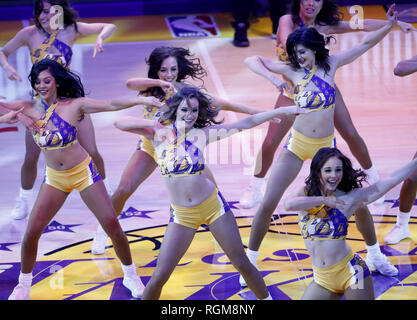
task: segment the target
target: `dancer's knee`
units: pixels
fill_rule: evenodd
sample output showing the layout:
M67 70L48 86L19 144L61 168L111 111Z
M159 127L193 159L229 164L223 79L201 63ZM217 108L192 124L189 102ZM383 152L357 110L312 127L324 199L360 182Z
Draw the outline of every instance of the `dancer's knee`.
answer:
M347 142L351 141L356 142L360 142L362 139L358 132L355 128L354 126L344 126L342 130L342 128L338 129L338 130L341 135Z
M265 139L262 145L262 149L263 153L272 154L274 154L278 147L281 141L281 140L274 138L268 138L266 139Z
M250 262L245 255L241 256L242 255L234 255L233 257L229 256L229 258L233 265L235 269L241 273L247 273L251 267L250 268L251 264Z
M125 237L124 233L117 219L117 218L115 213L114 217L110 217L100 221L102 227L106 233L112 240L113 242L113 239L116 240L122 237Z
M25 246L34 244L38 242L42 234L43 230L43 229L35 223L28 228L27 229L24 235L22 242L22 246Z
M152 285L158 287L158 288L162 288L168 280L171 274L171 273L166 270L158 269L157 267L154 272L151 279L152 283Z
M263 217L266 219L270 219L278 204L276 201L272 201L264 200L260 206L258 211L256 214L261 217Z
M118 199L122 199L125 200L129 198L133 193L135 190L135 188L133 182L132 183L131 179L122 179L119 184L116 191L115 192L115 197L116 195Z

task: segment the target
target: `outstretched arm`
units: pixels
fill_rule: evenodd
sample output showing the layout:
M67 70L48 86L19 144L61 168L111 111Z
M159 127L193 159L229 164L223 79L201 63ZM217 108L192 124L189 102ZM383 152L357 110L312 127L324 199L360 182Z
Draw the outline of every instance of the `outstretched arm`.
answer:
M366 205L380 198L390 190L407 178L417 167L417 157L410 162L406 165L392 173L389 177L382 179L368 187L359 189L355 189L352 193L358 206Z
M14 111L15 110L10 111L2 116L0 116L0 123L6 123L11 124L15 123L19 121L18 115L22 112L24 108L22 107L21 109Z
M207 143L219 140L227 137L240 131L252 128L265 122L271 120L279 115L292 115L303 114L311 112L311 110L302 109L296 106L289 106L287 107L283 107L268 111L258 113L244 118L238 121L232 123L216 125L211 126L204 129L208 132L207 139L208 137Z
M209 94L210 97L212 101L212 106L221 110L230 111L240 113L251 114L251 115L259 113L263 111L264 110L258 110L255 108L250 107L240 104L229 101L220 97Z
M392 5L387 13L388 22L386 22L385 26L370 34L365 37L363 41L359 44L355 46L350 49L342 51L336 53L331 56L332 61L334 62L337 68L347 64L353 61L359 57L374 46L384 38L392 29L397 23L398 12L394 11L395 5Z
M120 130L124 131L138 134L142 135L151 140L154 136L155 131L153 128L155 124L155 120L142 119L135 117L126 116L128 117L123 117L119 118L114 122L114 126Z
M13 102L0 102L0 115L6 114L7 113L11 111L15 111L20 110L27 115L32 117L36 116L31 108L31 104L29 102L23 101L15 101Z
M91 23L77 22L77 27L79 32L81 36L85 36L95 34L99 35L97 36L93 53L93 58L95 58L97 52L103 52L103 41L111 36L115 32L117 28L114 24L106 23Z
M103 112L116 111L132 107L136 105L146 105L160 107L164 104L161 101L154 97L149 97L140 96L130 99L122 99L101 101L88 98L80 98L76 99L77 106L81 113L96 113Z
M417 55L412 58L407 60L403 60L399 62L396 66L394 70L394 74L397 76L406 76L411 74L415 72L417 72Z
M335 208L339 205L344 205L345 203L341 200L334 196L329 197L321 196L301 196L289 198L284 202L284 206L285 210L290 211L303 211L316 207L323 205L330 208Z
M165 91L163 92L167 93L171 91L175 92L176 90L173 84L169 82L161 80L162 79L142 78L132 78L127 80L126 85L129 89L137 91L144 91L152 87L160 87Z
M284 206L285 210L290 211L302 211L308 210L312 208L324 205L331 208L335 208L337 205L341 205L345 204L343 201L333 196L328 197L324 196L306 196L304 191L304 187L294 195L288 197L284 202Z
M9 103L6 103L0 102L0 115L2 115L6 114L11 111L15 111L18 110L17 106L16 104L16 108L12 107L14 106Z
M375 31L385 26L387 22L386 20L374 19L363 19L363 28L352 28L349 21L340 21L338 25L332 26L327 26L326 30L325 30L327 34L334 33L340 33L361 32L359 31L370 32ZM401 31L407 33L411 31L417 31L417 29L411 24L399 20L397 24ZM320 27L317 28L320 29Z
M24 101L17 101L13 102L6 103L4 102L0 102L0 115L4 115L8 113L10 117L12 115L11 111L15 112L17 118L23 125L25 127L30 130L38 131L39 132L40 130L35 121L38 117L37 112L31 108L31 103Z

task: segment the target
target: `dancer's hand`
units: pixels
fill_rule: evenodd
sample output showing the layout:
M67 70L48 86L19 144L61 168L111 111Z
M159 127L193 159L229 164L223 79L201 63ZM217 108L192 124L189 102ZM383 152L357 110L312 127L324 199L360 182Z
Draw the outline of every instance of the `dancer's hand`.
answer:
M160 80L160 85L161 89L166 93L164 94L172 93L170 92L176 93L177 91L175 87L172 83L166 81Z
M103 46L103 42L101 38L101 37L97 37L94 48L93 55L92 57L95 58L95 57L97 53L97 52L102 53L104 50L102 44Z
M345 205L345 202L334 196L329 196L331 197L325 197L325 205L330 208L335 208L339 205Z
M24 108L23 107L20 109L15 111L13 110L7 113L0 117L0 123L4 123L13 124L19 121L18 115L22 112Z
M314 110L302 108L295 105L293 105L294 106L281 107L278 109L282 111L282 114L293 115L297 116L301 114L307 114L312 112Z
M398 24L398 11L394 11L395 9L395 4L392 4L388 10L387 13L387 18L391 25L392 26L394 26Z
M412 32L417 32L417 28L416 28L411 24L406 22L400 21L398 21L397 24L401 31L405 33Z
M5 71L9 80L16 80L20 82L22 82L22 79L18 73L13 67L9 65L6 69L5 67Z
M17 116L19 120L25 128L31 131L36 131L34 132L42 133L43 130L37 126L36 121L33 120L33 119L22 113L19 113Z
M297 106L296 109L295 115L297 116L303 114L308 114L314 111L311 109L302 108Z
M143 104L154 107L161 107L165 104L158 99L158 98L151 96L146 97L142 96L141 99L141 103L139 104Z
M278 89L280 93L282 93L284 89L287 85L285 81L275 76L272 76L270 79L270 80L274 86Z

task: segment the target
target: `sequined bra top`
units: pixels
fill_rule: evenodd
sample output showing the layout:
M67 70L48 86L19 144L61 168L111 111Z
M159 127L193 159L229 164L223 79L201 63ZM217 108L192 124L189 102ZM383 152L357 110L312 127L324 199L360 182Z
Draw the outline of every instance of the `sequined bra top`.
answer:
M346 238L348 230L348 220L342 212L335 208L326 208L323 204L322 206L313 208L302 212L299 222L302 237L306 240L341 240Z
M77 142L77 131L75 127L68 123L64 120L57 114L55 110L57 103L53 104L49 106L43 101L42 101L45 111L41 118L36 122L37 126L41 129L41 133L36 132L32 132L32 134L36 144L42 149L51 150L62 149L67 148ZM55 130L45 130L47 123L51 120L54 125L57 129Z
M205 167L204 162L203 152L190 141L190 140L186 138L190 136L194 129L191 130L173 141L175 142L169 144L163 142L155 146L156 157L161 173L163 177L179 177L203 174ZM176 138L178 137L175 125L164 126L160 124L161 128L170 130L174 130Z
M50 59L60 63L63 67L68 68L70 64L73 53L71 47L56 38L57 35L60 30L58 30L51 34L47 34L47 37L41 45L32 51L30 55L31 57L32 65L44 59ZM50 53L49 50L53 46L61 53L59 54Z
M307 109L311 109L315 111L323 110L333 108L335 105L335 89L329 84L325 81L319 77L314 74L317 68L316 64L311 70L305 69L305 74L302 80L296 85L294 90L295 94L294 96L294 100L297 106ZM306 87L310 82L314 84L319 90L316 91L306 90Z

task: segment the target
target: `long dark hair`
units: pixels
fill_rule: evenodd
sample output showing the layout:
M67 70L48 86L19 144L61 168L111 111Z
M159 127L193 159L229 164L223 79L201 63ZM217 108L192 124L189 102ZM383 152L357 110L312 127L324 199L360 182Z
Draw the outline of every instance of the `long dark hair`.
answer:
M314 23L321 25L337 25L343 19L343 14L339 10L338 6L334 0L323 0L322 8L316 18ZM294 24L300 25L300 20L299 16L300 12L300 0L292 0L290 7L290 10Z
M62 99L84 97L85 95L84 89L80 78L78 75L65 68L57 62L53 60L47 59L43 59L33 65L28 77L32 87L36 92L35 87L36 81L40 73L45 70L48 70L54 78L56 82L57 86L57 94L58 98Z
M189 77L190 77L194 80L200 80L204 85L203 77L207 75L207 73L201 65L199 58L194 58L190 51L187 49L179 47L156 47L151 53L148 59L145 60L149 67L148 74L148 78L159 79L158 73L164 60L170 57L176 58L178 66L178 75L176 81L181 82ZM151 87L146 90L141 92L142 94L147 93L158 98L161 98L165 96L164 91L159 87Z
M362 182L366 180L367 176L361 169L355 170L352 166L351 161L336 148L321 148L313 158L310 167L310 173L305 181L306 185L305 189L308 196L321 196L322 194L320 188L321 183L320 180L322 168L328 159L332 157L337 157L342 162L343 168L343 175L342 179L337 187L340 191L348 192L356 188L362 188Z
M51 4L51 6L55 5L62 6L64 18L63 16L64 27L74 25L75 31L78 32L77 24L76 22L78 15L76 11L70 5L68 0L34 0L34 8L33 12L34 16L34 21L37 28L45 31L41 25L39 21L39 17L44 8L43 7L43 2L47 2Z
M304 27L298 29L291 33L287 39L286 46L286 51L287 51L291 66L295 69L300 68L297 57L296 49L295 47L300 44L311 50L315 51L315 57L316 63L320 68L324 69L326 73L330 70L330 65L328 61L329 55L329 50L325 47L329 41L330 37L326 38L318 32L315 28Z
M198 88L190 86L184 86L173 96L168 106L168 109L163 113L161 117L161 121L169 121L173 123L175 122L178 108L181 103L184 99L186 100L188 105L190 105L189 99L196 98L199 103L199 112L198 117L193 127L200 128L206 127L212 124L219 124L224 121L219 122L214 119L218 114L219 110L212 107L211 104L212 102L210 98L200 90Z

